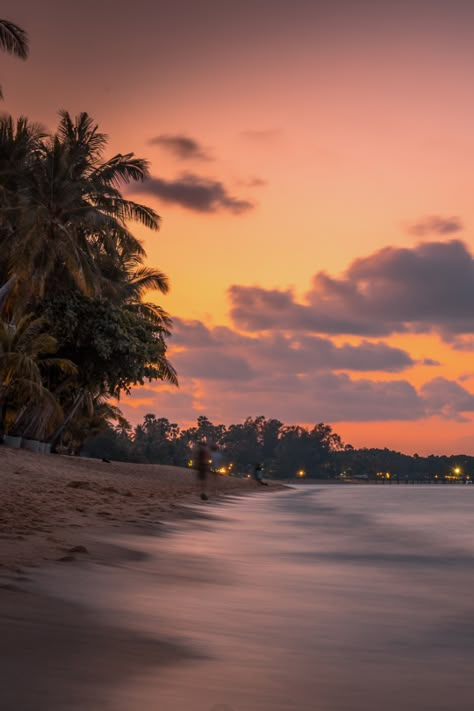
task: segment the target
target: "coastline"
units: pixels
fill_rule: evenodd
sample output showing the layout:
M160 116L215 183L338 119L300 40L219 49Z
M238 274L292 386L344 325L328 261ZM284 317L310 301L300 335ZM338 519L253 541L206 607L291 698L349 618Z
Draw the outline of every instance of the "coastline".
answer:
M0 509L0 575L21 574L26 567L31 569L56 562L64 564L86 559L100 559L103 555L99 540L125 530L141 531L160 526L163 521L186 517L192 514L182 505L197 504L205 511L205 505L199 499L194 470L170 466L113 462L107 463L94 459L78 458L59 455L42 455L0 447L0 460L1 504ZM217 493L210 500L222 500L226 495L273 491L286 488L278 483L261 488L252 480L218 476L217 481Z
M0 454L1 502L0 509L0 639L2 699L0 705L1 711L61 711L65 709L106 709L107 693L116 680L139 673L148 668L158 675L162 667L194 658L195 653L174 640L131 630L117 621L105 620L93 606L77 604L62 597L60 581L72 571L92 565L121 566L146 554L126 547L126 535L155 534L166 530L166 523L216 515L206 511L206 504L199 500L194 471L167 466L106 463L97 460L33 454L1 447ZM278 484L261 487L251 480L218 477L216 496L211 496L210 503L224 503L227 496L280 490L286 488ZM56 570L52 589L46 592L37 586L37 578ZM93 602L95 590L89 590Z

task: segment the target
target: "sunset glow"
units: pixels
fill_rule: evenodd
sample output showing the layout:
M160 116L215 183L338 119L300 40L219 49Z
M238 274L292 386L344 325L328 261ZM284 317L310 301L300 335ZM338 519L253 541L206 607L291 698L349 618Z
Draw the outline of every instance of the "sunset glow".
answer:
M27 29L32 49L27 63L2 55L3 110L54 127L58 120L53 108L88 112L110 136L110 154L131 151L150 160L152 180L126 193L156 209L163 219L159 234L136 229L148 252L148 262L170 276L170 295L150 294L175 320L168 356L179 374L180 389L154 382L136 390L119 405L133 423L150 412L188 426L201 414L227 424L260 414L291 424L330 423L345 441L357 447L387 447L410 453L474 453L473 423L474 403L474 236L473 113L474 5L466 1L360 2L253 1L108 2L49 0L47 5L29 0L5 0L2 14Z

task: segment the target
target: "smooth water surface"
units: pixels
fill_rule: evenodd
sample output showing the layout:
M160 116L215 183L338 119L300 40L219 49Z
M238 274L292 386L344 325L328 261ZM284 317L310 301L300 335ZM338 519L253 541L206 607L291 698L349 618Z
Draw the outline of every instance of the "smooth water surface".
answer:
M120 679L97 707L106 711L444 711L471 711L474 705L474 487L424 486L360 486L306 486L286 492L251 496L206 509L216 517L171 526L168 536L131 538L127 543L150 554L150 558L118 568L97 567L62 582L66 597L91 603L108 619L149 634L181 643L191 652L188 661Z

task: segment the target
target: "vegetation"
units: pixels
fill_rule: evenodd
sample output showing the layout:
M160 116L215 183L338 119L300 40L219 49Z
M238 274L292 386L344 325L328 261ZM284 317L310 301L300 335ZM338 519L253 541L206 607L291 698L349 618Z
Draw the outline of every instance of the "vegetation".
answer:
M287 478L302 470L309 476L326 478L333 475L332 463L334 454L344 448L338 435L332 432L331 427L320 423L310 430L299 426L285 426L280 421L263 417L247 418L243 424L214 425L204 416L200 416L195 427L181 430L178 426L164 418L158 418L148 413L142 423L133 428L124 421L115 427L109 426L100 435L87 441L83 449L83 455L128 461L168 464L186 466L189 462L197 443L203 440L216 444L224 454L227 465L232 465L231 470L237 473L247 473L252 471L256 463L263 463L267 475L278 478Z
M49 421L53 422L62 416L59 403L45 384L55 367L59 372L74 376L77 370L70 360L50 357L57 352L58 344L55 338L45 332L46 324L45 319L36 319L31 315L20 318L16 323L0 320L0 431L2 435L9 415L9 427L11 431L23 431L25 435L42 437Z
M132 386L156 379L177 385L177 375L166 356L171 320L161 307L145 300L146 293L154 289L165 295L169 283L162 271L144 266L145 250L128 226L134 221L156 232L160 219L153 209L124 197L123 187L149 177L148 162L129 153L106 158L107 138L86 112L74 117L62 110L57 130L52 134L25 118L0 117L0 427L7 432L44 439L57 446L63 442L76 453L87 435L122 417L119 410L108 403L108 399L128 392ZM26 34L13 23L0 20L0 48L25 59L28 53Z
M29 50L27 34L24 30L8 20L4 20L0 19L0 49L18 58L25 60L28 56ZM0 98L3 98L3 94L0 87Z
M276 420L263 417L247 418L242 424L215 425L204 416L199 417L195 427L182 429L167 419L148 414L140 424L133 428L123 419L114 426L108 425L100 433L86 441L82 450L83 456L104 457L112 460L187 466L191 460L196 443L203 440L217 444L224 457L225 473L241 475L252 473L257 462L263 464L265 476L277 479L364 481L380 483L427 482L454 482L474 478L474 457L460 456L410 456L386 449L355 449L350 445L345 445L329 425L321 423L310 429L298 426L287 426Z

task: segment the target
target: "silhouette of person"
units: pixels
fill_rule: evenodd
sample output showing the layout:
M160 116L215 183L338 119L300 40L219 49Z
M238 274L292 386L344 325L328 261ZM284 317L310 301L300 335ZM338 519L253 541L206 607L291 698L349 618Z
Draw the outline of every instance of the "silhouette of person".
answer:
M263 469L262 465L259 463L255 465L254 476L254 477L258 484L266 486L268 486L268 483L263 481Z

